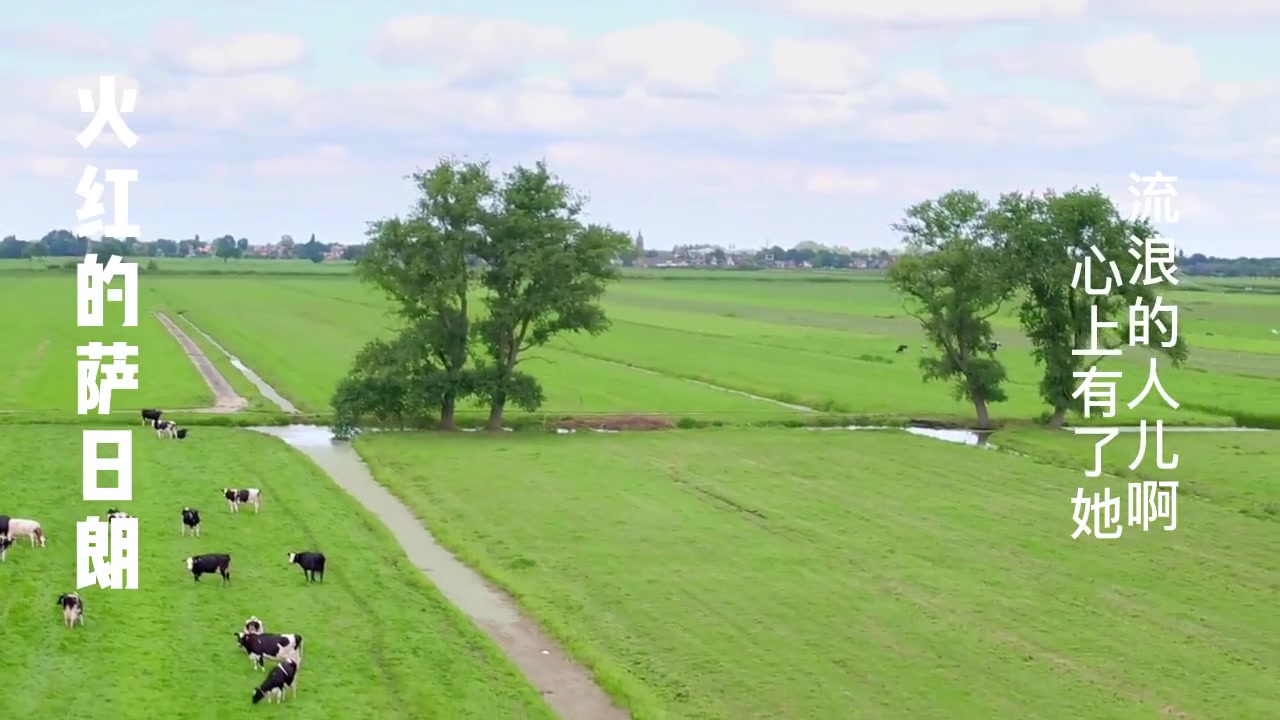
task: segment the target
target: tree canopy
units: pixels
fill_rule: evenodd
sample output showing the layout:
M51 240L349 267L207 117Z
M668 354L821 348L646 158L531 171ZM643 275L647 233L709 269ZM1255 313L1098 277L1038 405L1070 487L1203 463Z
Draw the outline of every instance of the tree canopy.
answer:
M349 430L367 418L384 422L393 417L424 419L433 413L441 428L453 429L458 405L469 398L488 406L487 428L499 430L509 403L533 412L545 398L535 377L517 369L526 352L565 332L601 333L609 326L599 302L609 282L617 277L616 262L634 247L630 236L607 227L583 222L584 200L540 162L531 168L519 166L496 178L488 164L445 158L432 169L412 175L419 198L408 214L373 222L357 271L364 281L382 289L392 300L405 328L392 340L369 344L334 397L334 405ZM392 374L411 404L391 407L381 399L390 391Z

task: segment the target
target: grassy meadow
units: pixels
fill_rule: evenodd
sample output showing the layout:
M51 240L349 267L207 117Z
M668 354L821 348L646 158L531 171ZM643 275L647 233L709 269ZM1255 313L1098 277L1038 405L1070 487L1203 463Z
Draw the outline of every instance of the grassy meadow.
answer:
M488 437L373 435L356 441L378 477L413 508L449 546L511 592L649 717L694 718L1156 718L1267 718L1280 711L1280 687L1269 681L1280 652L1261 629L1275 627L1280 544L1273 524L1244 516L1229 502L1182 497L1177 532L1137 532L1113 544L1071 541L1070 498L1082 481L1079 470L1048 466L1037 460L889 432L714 429L648 434ZM1220 472L1249 468L1249 459L1219 455ZM1280 502L1275 479L1255 492Z
M1142 466L1129 471L1139 438L1124 433L1103 451L1108 476L1086 479L1096 439L1038 428L1037 369L1011 309L995 318L1011 401L991 407L1002 427L983 450L890 431L822 431L781 426L845 422L972 424L973 408L920 377L921 333L881 274L870 273L676 271L627 271L604 300L614 327L601 337L561 336L521 365L543 383L548 402L525 420L641 414L662 416L689 429L644 433L369 433L353 443L378 480L411 507L446 547L506 591L638 719L1043 718L1271 720L1280 716L1276 607L1280 600L1280 472L1275 432L1169 432L1163 444L1181 460L1177 470L1157 471L1153 438ZM79 499L79 428L92 419L74 416L75 344L127 340L141 346L141 391L116 394L114 422L135 421L137 407L199 408L213 403L207 386L152 312L189 319L306 413L325 414L335 385L363 343L396 327L388 302L339 262L165 260L140 275L138 328L107 327L76 329L74 275L56 263L0 262L1 331L15 350L0 361L0 513L41 519L50 534L49 549L14 548L0 568L0 636L35 653L0 653L0 715L33 714L57 697L72 717L100 708L199 719L245 704L259 679L229 636L247 615L258 614L272 631L300 631L325 683L302 681L296 717L543 718L551 713L506 660L422 579L380 524L298 453L273 438L215 425L298 421L274 410L210 343L179 321L251 407L226 418L174 413L196 427L184 444L137 433L134 514L142 518L144 586L137 594L85 590L89 626L64 633L53 598L74 586L74 523L90 511ZM1118 419L1068 419L1075 424L1136 424L1140 418L1187 426L1280 426L1280 280L1185 278L1164 299L1177 304L1192 358L1182 370L1160 366L1159 380L1183 407L1163 410L1155 393L1134 411L1123 407L1146 384L1147 355L1138 348L1104 364L1124 371ZM1125 495L1125 482L1172 478L1181 482L1177 532L1128 528L1120 541L1070 540L1075 489ZM180 561L197 550L235 554L233 587L191 582ZM307 587L283 555L304 545L328 552L333 570L324 588ZM263 515L229 515L216 490L230 485L264 488ZM177 513L184 504L203 510L204 538L180 538ZM167 672L177 661L162 636L183 637L201 671ZM111 662L126 664L137 688L89 670Z
M444 600L403 557L389 532L303 457L272 438L243 430L198 427L189 442L167 442L142 429L134 431L134 502L119 505L139 519L139 589L135 592L83 591L86 625L69 632L62 625L56 597L75 590L76 522L106 509L80 500L81 438L76 428L16 426L0 433L0 513L41 519L49 541L46 549L16 545L0 568L0 631L10 652L0 653L0 707L6 717L45 717L54 706L63 717L119 716L188 719L224 717L228 708L248 708L253 689L262 681L232 637L249 615L261 616L270 632L295 632L303 635L306 670L300 677L299 700L287 709L296 718L440 718L551 718L551 713L500 653ZM183 563L186 556L221 551L232 554L232 583L224 588L213 575L194 583ZM287 564L286 552L317 548L329 556L325 585L307 586L298 567ZM220 492L226 486L260 487L263 492L262 514L230 514ZM186 505L202 511L202 537L180 536L180 510Z

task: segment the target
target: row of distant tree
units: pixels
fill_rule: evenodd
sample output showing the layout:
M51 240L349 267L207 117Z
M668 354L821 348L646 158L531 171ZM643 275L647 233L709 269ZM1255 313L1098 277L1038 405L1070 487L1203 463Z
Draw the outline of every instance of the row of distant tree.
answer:
M206 242L197 235L192 238L177 240L161 238L153 241L141 241L135 238L120 239L108 237L96 240L76 235L66 229L52 230L39 240L20 240L11 235L0 240L0 259L37 259L45 257L81 257L88 253L113 254L125 257L186 257L206 254L229 261L251 254L249 239L225 235ZM291 236L284 235L276 245L274 257L300 259L322 262L329 254L336 244L318 242L313 233L306 243L295 243ZM363 245L344 246L340 257L345 260L356 260L364 249Z
M94 240L61 229L51 231L39 240L20 240L11 235L0 240L0 259L36 259L44 257L81 257L89 252L127 257L185 257L199 255L208 247L210 255L227 260L244 257L250 253L248 239L225 235L206 242L197 235L190 239L142 241L135 238ZM824 269L843 269L863 265L882 266L891 264L894 254L882 249L864 251L822 246L811 242L805 242L788 249L777 246L734 254L740 265L766 265L772 262L782 262ZM1180 273L1195 276L1238 277L1280 277L1280 257L1215 257L1197 253L1186 255L1180 252L1177 266ZM336 244L318 242L313 233L306 243L295 243L291 236L285 234L277 243L278 257L323 261ZM365 249L365 244L343 246L341 260L357 260ZM716 247L712 252L714 264L725 265L726 252ZM650 250L644 253L648 258L660 257L660 251Z

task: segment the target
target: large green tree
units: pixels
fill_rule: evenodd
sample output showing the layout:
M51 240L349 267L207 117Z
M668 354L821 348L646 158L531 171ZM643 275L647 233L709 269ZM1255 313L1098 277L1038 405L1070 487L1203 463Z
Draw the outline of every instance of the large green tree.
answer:
M1095 319L1101 325L1114 322L1117 328L1099 330L1099 348L1115 349L1128 343L1129 307L1140 301L1153 306L1157 286L1130 282L1143 261L1129 251L1159 236L1147 221L1125 219L1107 196L1096 188L1038 194L1007 193L1000 198L989 217L989 226L1016 276L1016 282L1024 297L1018 314L1024 331L1032 343L1036 360L1044 372L1039 387L1042 398L1052 407L1051 427L1062 427L1068 411L1082 412L1084 397L1072 398L1079 382L1075 375L1105 358L1073 354L1073 350L1091 347ZM1181 336L1169 349L1160 346L1170 340L1173 327L1166 322L1164 329L1152 322L1149 348L1165 355L1177 368L1189 353ZM1087 292L1082 271L1089 264L1096 293Z
M530 168L518 166L504 177L488 227L488 238L478 255L486 266L482 276L488 313L474 327L486 351L476 394L489 403L488 429L501 429L505 407L509 402L528 410L537 409L544 397L540 386L534 378L516 369L526 351L545 344L556 335L567 332L602 333L609 323L599 302L609 281L619 277L613 261L626 253L632 242L629 236L605 226L583 224L583 201L571 187L552 174L543 161Z
M973 403L979 427L990 428L989 404L1007 400L1002 384L1007 377L1003 365L995 358L991 320L1011 294L1011 274L1004 269L1004 259L994 245L987 227L988 204L975 192L956 190L907 208L904 219L891 227L902 234L907 253L896 261L889 273L890 282L906 299L906 311L917 319L938 356L920 359L924 380L952 381L955 398Z
M395 309L408 328L397 340L400 344L418 342L424 352L372 353L366 361L415 363L404 371L417 388L431 388L442 429L454 429L457 404L473 391L474 378L468 366L472 333L470 295L476 271L470 260L481 251L486 242L491 200L497 188L486 163L465 163L449 157L430 170L411 175L420 197L406 217L393 217L373 223L356 271L361 279L382 289L395 303ZM362 370L357 363L352 373Z

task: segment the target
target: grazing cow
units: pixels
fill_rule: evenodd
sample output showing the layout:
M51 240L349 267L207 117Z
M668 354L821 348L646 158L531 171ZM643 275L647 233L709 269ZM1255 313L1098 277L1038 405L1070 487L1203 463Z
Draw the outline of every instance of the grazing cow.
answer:
M222 553L200 555L187 558L185 562L188 570L192 572L194 580L198 582L200 577L204 574L218 573L221 577L224 585L230 582L231 576L231 555Z
M8 548L13 544L14 540L8 536L0 535L0 562L4 562L6 557Z
M292 689L292 694L296 699L297 689L296 680L299 665L295 660L287 660L274 667L262 684L255 691L251 701L256 704L269 697L275 702L281 702L285 696L286 690Z
M161 438L172 438L176 437L177 427L175 422L164 420L158 420L154 426L157 432L157 436Z
M65 626L69 628L74 626L75 622L79 621L82 626L84 625L84 607L83 602L78 593L68 593L61 595L58 599L58 604L62 609Z
M989 343L987 347L989 351L994 352L998 351L1002 346L1002 342L993 341Z
M263 622L255 616L252 616L244 622L244 633L252 635L262 634L265 629Z
M0 515L0 536L8 536L10 517L6 515Z
M304 578L309 582L314 581L318 578L322 583L325 570L326 558L322 553L314 552L304 552L294 553L290 552L287 560L292 564L300 565L304 572Z
M163 411L156 409L142 409L141 414L143 424L155 427L160 420Z
M252 634L245 632L234 633L238 643L247 653L254 667L259 670L265 670L264 660L270 658L279 661L292 660L300 664L302 652L303 639L301 635L293 634Z
M107 516L108 520L120 518L127 518L132 517L126 513L114 508L108 510Z
M902 344L896 348L896 353L901 354L908 350L908 345Z
M196 537L200 537L200 516L198 510L187 508L183 508L182 513L182 533L184 537L189 530Z
M176 430L174 437L179 440L185 439L187 437L188 431L186 428L180 428Z
M33 547L37 545L44 548L46 545L46 540L40 523L34 520L18 518L10 518L8 521L8 526L6 534L10 537L16 539L22 537L27 537Z
M240 489L232 488L224 488L223 495L228 502L231 512L238 512L241 505L246 504L252 504L255 509L255 515L259 510L261 491L255 488L244 488Z

